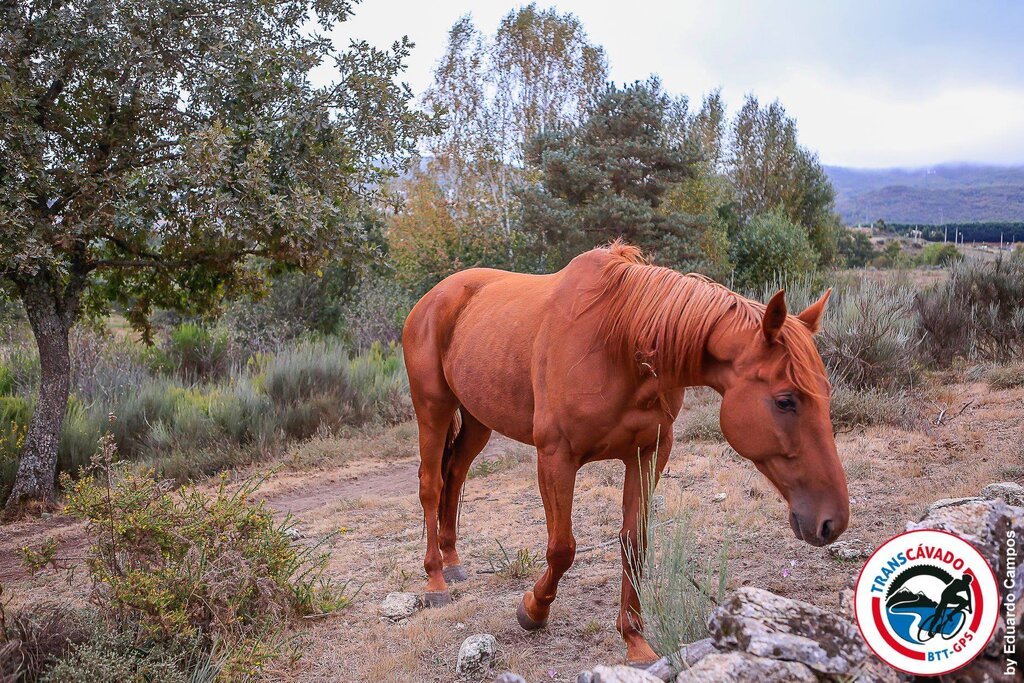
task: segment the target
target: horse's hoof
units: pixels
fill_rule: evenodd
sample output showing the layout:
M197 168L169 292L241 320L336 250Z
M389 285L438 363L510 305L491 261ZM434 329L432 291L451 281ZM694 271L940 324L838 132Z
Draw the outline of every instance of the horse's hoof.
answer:
M543 628L546 624L546 622L538 622L529 617L526 611L525 602L521 600L516 613L518 623L524 630L531 631L537 630Z
M441 591L433 592L429 591L424 593L423 602L429 608L434 608L443 607L451 604L452 599L449 591Z
M465 569L462 565L451 565L443 569L442 574L446 582L451 583L456 583L465 581L468 579L468 575Z

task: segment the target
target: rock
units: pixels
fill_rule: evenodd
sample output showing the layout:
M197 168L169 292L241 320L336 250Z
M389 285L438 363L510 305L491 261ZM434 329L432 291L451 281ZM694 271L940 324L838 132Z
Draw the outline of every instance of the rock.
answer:
M976 496L974 497L948 498L936 500L926 508L926 515L938 509L948 507L957 506L968 503L985 500L981 497Z
M382 621L393 623L404 623L411 616L423 608L423 602L416 593L394 592L387 595L380 605L379 614Z
M1014 482L1001 482L987 485L981 490L981 496L986 499L993 499L1000 498L1009 505L1014 506L1024 506L1024 486Z
M577 683L663 683L662 679L656 677L644 670L625 665L605 666L600 664L589 671L581 672L577 678Z
M841 615L850 621L855 621L855 589L847 587L841 590L839 600L839 608Z
M675 683L718 683L724 681L736 683L817 683L818 678L812 670L800 663L775 660L739 652L713 653L703 658L693 667L680 673Z
M962 537L977 548L995 570L998 576L1001 562L1005 556L1005 546L1007 539L1007 530L1011 527L1021 530L1017 534L1024 533L1024 509L1008 505L1001 499L989 500L980 498L955 505L938 507L933 504L926 515L918 523L907 523L906 531L921 529L937 529L950 532Z
M510 672L505 672L494 679L493 683L527 683L523 677L517 674Z
M785 598L762 589L744 586L732 594L711 614L708 625L716 646L722 650L740 650L754 656L799 663L822 674L833 676L847 676L869 668L882 667L867 648L855 624L833 613L802 601Z
M827 551L833 557L840 560L851 561L865 559L871 556L874 550L874 547L860 539L854 538L852 539L846 539L837 541L828 546Z
M712 502L720 502L724 501L727 497L727 493L721 492L712 497Z
M292 540L296 540L301 539L303 535L296 527L292 526L285 529L283 533L287 536Z
M684 646L672 657L663 657L648 668L647 672L664 681L671 681L677 670L684 670L695 665L701 658L718 651L711 638L706 638Z
M493 663L497 647L497 642L494 636L490 634L476 634L465 639L459 650L456 672L459 676L477 675L486 672Z

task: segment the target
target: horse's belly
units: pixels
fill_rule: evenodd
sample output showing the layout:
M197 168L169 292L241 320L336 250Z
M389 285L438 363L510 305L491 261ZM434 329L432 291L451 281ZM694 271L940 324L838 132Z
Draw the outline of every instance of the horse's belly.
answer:
M443 364L446 380L464 409L485 425L512 439L532 445L534 400L531 378L531 355L536 332L533 307L520 299L512 303L499 303L494 306L472 305L460 316L460 322L444 357Z

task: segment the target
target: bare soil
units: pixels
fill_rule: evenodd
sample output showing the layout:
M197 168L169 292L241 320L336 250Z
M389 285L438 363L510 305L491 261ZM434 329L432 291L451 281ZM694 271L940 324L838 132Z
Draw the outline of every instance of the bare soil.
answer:
M389 591L422 591L422 520L418 501L415 426L407 423L379 433L315 439L298 447L263 489L269 506L294 516L305 539L315 540L335 531L330 572L362 586L353 605L339 613L296 625L302 656L295 662L283 661L265 673L265 680L326 681L453 681L460 642L473 633L492 633L499 643L498 670L512 669L531 681L574 681L581 668L621 660L624 651L614 627L619 588L619 549L614 542L620 524L622 464L597 462L580 471L573 516L580 553L562 582L548 628L530 634L519 629L514 608L541 570L540 564L518 579L492 573L501 545L510 552L523 548L542 558L546 540L542 506L536 485L534 456L529 448L495 435L467 483L461 518L459 550L471 578L454 586L452 606L419 612L404 625L381 624L376 610ZM974 494L991 481L1024 480L1024 390L994 391L986 385L947 382L928 389L913 430L873 427L840 435L837 440L850 485L852 520L845 537L878 545L920 517L931 500ZM713 556L728 538L730 586L754 585L827 607L837 605L838 593L859 570L860 563L835 560L825 550L797 542L787 524L785 507L769 483L723 442L687 442L681 438L689 412L677 423L674 456L658 491L667 497L666 518L686 511L693 523L702 553ZM29 577L17 562L16 548L38 545L50 535L63 539L62 555L81 557L87 548L82 525L61 515L0 526L0 580L14 608L53 599L84 603L88 588L82 571L70 578L52 571ZM694 404L700 406L714 400L698 392ZM934 423L944 408L943 423Z

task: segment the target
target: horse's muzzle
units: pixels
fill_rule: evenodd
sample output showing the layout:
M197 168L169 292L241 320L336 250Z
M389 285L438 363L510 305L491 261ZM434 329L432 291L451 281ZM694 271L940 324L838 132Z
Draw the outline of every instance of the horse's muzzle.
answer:
M819 521L815 517L815 521L799 516L796 512L791 510L789 518L790 525L796 538L816 547L824 546L836 540L845 529L847 524L846 518L838 519L827 517Z

